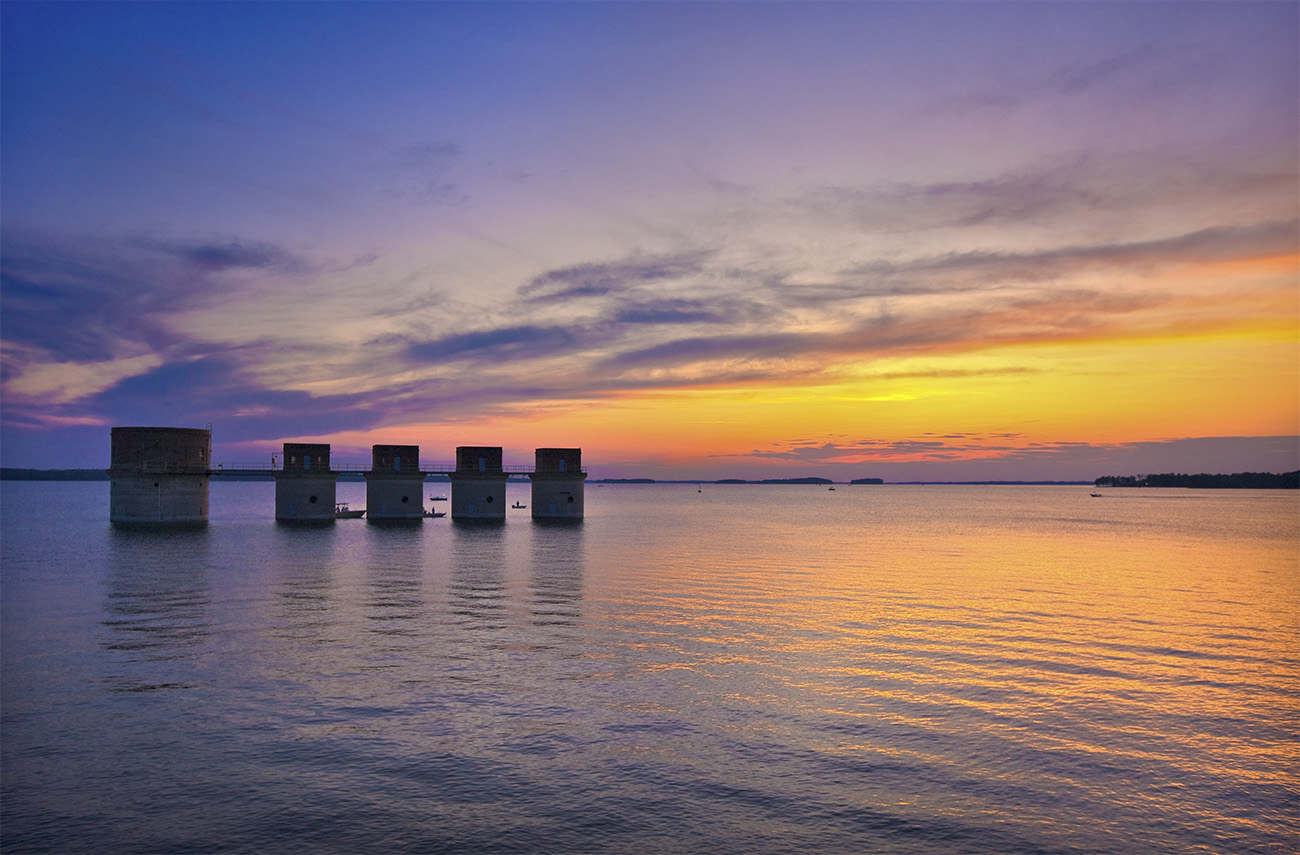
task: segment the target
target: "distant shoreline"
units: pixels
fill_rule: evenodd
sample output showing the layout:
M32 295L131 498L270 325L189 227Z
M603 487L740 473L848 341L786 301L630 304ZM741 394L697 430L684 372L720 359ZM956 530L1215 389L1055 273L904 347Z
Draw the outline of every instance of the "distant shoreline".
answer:
M0 467L0 481L6 480L25 481L106 481L110 480L106 470L98 469L33 469Z
M1248 472L1228 474L1212 474L1202 473L1193 475L1172 473L1129 476L1103 476L1095 479L1095 486L1111 488L1145 488L1242 489L1300 489L1300 471L1279 474L1271 473Z
M822 477L750 479L695 479L663 480L647 478L605 478L588 480L588 484L605 485L685 484L692 485L832 486L837 485L870 486L880 485L905 486L1082 486L1111 488L1154 487L1202 489L1300 489L1300 471L1285 473L1254 473L1178 475L1103 476L1093 480L974 480L962 481L916 480L887 482L879 478L862 478L838 482ZM87 482L110 481L107 470L82 468L48 469L0 467L0 481ZM232 476L214 472L211 477L217 481L273 481L274 474ZM364 476L359 471L339 474L339 481L364 481ZM427 476L426 482L450 482L448 475Z
M888 483L879 478L862 478L839 482L823 477L801 477L803 478L662 480L646 478L614 478L592 479L586 483L611 485L666 484L719 485L813 486L851 485L864 486L884 485ZM107 469L46 469L2 467L0 471L0 481L110 481ZM982 481L913 481L887 482L896 485L1050 485L1091 486L1093 481L1009 481L986 480ZM256 475L225 475L214 471L211 479L219 481L274 481L274 474L270 472ZM364 476L358 472L345 472L338 475L339 481L364 481ZM428 482L450 482L449 478L444 475L426 477Z

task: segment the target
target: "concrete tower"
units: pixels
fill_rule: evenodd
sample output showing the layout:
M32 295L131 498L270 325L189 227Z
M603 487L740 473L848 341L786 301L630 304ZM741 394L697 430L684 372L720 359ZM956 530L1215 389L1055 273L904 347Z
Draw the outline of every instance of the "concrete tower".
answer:
M372 469L366 473L367 518L372 521L423 520L423 485L424 477L419 468L419 447L414 445L373 445L372 450Z
M276 493L276 521L297 522L333 522L335 518L336 486L337 474L330 469L330 444L285 443L283 447L283 468L275 473Z
M581 448L537 448L535 452L535 468L530 477L532 484L532 517L536 519L557 520L581 520L584 515L584 495L586 474L581 467Z
M208 523L211 432L205 429L154 427L115 427L111 429L110 502L110 522L116 526L204 526Z
M505 483L508 477L503 468L502 447L457 447L456 470L450 476L452 484L451 511L453 520L504 520L506 515Z

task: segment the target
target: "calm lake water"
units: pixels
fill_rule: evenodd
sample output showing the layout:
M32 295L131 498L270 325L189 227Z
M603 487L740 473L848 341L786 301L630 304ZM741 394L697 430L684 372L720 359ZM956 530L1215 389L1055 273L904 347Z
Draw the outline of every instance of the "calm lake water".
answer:
M108 526L108 483L0 484L0 784L0 848L5 852L782 853L1284 853L1300 848L1300 502L1297 492L1114 490L1092 499L1087 487L753 486L587 486L587 520L578 526L535 525L522 510L495 528L430 520L410 529L352 521L310 530L275 525L273 483L213 483L209 528L173 534L118 532ZM364 507L364 483L340 483L339 498ZM528 502L528 483L510 483L507 500ZM449 494L450 485L429 483L425 495Z

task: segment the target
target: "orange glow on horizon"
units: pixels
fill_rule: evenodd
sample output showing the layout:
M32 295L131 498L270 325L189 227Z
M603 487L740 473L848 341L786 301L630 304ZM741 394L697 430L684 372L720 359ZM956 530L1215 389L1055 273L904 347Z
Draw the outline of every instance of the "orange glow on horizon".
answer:
M1021 344L961 355L893 358L846 368L822 381L802 386L750 384L627 392L602 400L555 401L511 406L478 421L404 425L302 438L362 449L377 443L418 443L426 460L451 460L456 445L502 445L513 462L527 462L536 446L579 446L587 459L656 460L684 465L714 457L729 457L793 441L827 439L901 441L932 435L963 434L999 437L994 447L1029 447L1036 443L1125 443L1160 437L1199 436L1267 436L1300 434L1300 350L1283 322L1162 338L1143 337L1107 343ZM967 459L995 455L967 442L958 456ZM878 453L866 448L859 459L878 459Z
M705 361L664 370L662 387L591 393L590 397L501 404L440 419L297 439L363 450L376 443L419 443L426 461L451 460L456 445L501 445L510 462L528 462L534 447L582 446L585 460L649 461L685 467L751 458L764 466L801 465L799 454L769 456L768 452L828 446L817 462L986 458L1064 443L1123 444L1162 438L1226 436L1261 437L1300 434L1300 255L1286 255L1170 267L1132 284L1141 287L1131 299L1117 286L1099 310L1084 291L1063 290L1062 303L1006 301L995 312L1003 337L949 336L943 320L915 320L899 341L937 331L939 343L866 352L873 344L830 331L825 352L749 363L737 358L724 366ZM694 383L694 379L724 374L748 379ZM936 446L932 437L966 437Z

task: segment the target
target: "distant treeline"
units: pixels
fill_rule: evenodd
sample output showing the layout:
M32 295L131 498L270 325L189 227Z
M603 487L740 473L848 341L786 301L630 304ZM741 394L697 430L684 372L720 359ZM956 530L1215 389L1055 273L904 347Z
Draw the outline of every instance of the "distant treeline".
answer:
M105 469L58 469L48 470L4 467L0 467L0 480L49 481L108 481L109 477Z
M1161 474L1126 476L1103 476L1096 479L1095 486L1102 487L1162 487L1207 488L1272 489L1300 489L1300 470L1292 472L1279 474L1250 472L1229 474Z

